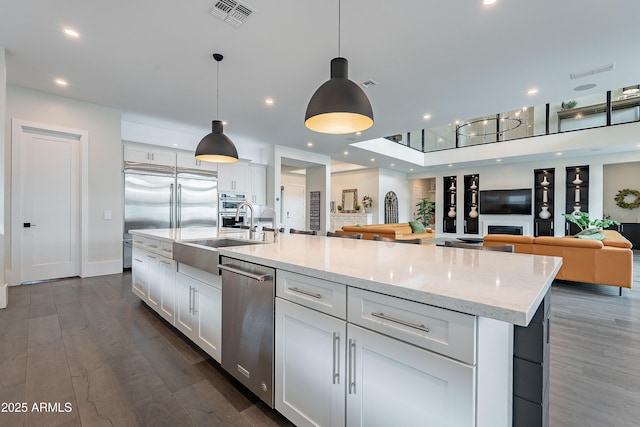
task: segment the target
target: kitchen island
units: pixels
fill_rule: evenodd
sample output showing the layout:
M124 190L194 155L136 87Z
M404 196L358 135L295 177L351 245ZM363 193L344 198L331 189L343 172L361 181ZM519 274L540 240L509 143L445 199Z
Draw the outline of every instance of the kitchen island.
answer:
M275 408L298 425L397 425L512 426L514 327L527 327L537 313L561 264L561 258L324 237L284 234L277 243L221 248L211 251L211 264L217 263L219 255L276 269L275 328ZM141 238L154 238L164 242L221 237L214 229L142 231L131 233ZM245 237L241 231L232 234L236 239Z

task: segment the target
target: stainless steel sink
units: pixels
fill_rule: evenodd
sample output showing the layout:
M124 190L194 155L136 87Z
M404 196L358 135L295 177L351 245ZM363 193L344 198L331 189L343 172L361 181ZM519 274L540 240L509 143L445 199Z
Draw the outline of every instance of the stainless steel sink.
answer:
M218 275L219 273L217 266L219 262L219 254L216 248L242 246L259 244L263 243L258 241L223 238L211 239L191 241L177 242L173 242L173 259L178 262L183 263L207 272Z
M247 240L238 240L226 238L222 238L218 239L210 239L184 242L187 243L209 247L212 248L226 247L237 246L243 246L248 245L259 244L262 242Z

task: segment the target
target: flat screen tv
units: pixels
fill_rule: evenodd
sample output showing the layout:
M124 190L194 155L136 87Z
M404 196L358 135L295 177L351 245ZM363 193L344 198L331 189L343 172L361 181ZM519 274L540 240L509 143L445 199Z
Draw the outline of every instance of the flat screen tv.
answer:
M480 191L479 206L481 214L501 214L528 215L532 214L532 189L510 189L508 190L492 190Z

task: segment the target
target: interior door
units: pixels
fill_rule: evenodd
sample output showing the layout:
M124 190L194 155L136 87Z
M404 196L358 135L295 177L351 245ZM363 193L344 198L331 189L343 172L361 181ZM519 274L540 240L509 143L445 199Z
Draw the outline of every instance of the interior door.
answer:
M80 140L75 136L32 129L24 131L21 138L20 175L21 184L20 199L20 216L17 220L22 224L21 273L21 281L26 282L76 276L80 275Z
M283 199L284 207L284 218L283 222L285 226L286 230L292 228L301 230L306 229L305 194L305 186L294 184L289 184L285 186Z

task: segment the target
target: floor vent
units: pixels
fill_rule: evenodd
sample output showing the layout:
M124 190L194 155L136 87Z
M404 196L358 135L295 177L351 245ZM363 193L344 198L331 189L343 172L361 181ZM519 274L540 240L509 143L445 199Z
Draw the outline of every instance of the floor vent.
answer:
M254 14L254 10L248 6L235 0L217 0L210 12L214 16L236 27L240 27L253 12Z

